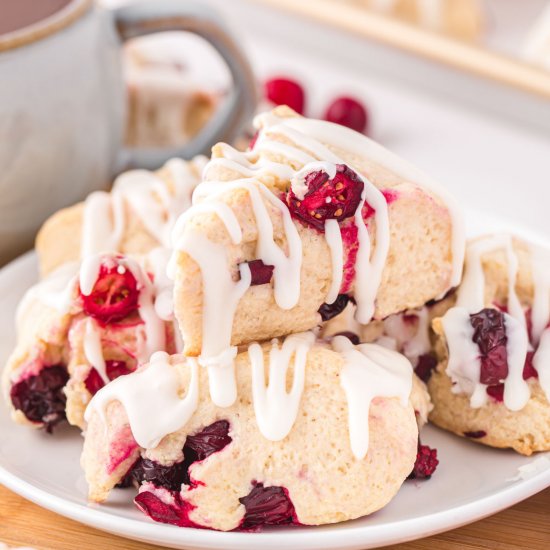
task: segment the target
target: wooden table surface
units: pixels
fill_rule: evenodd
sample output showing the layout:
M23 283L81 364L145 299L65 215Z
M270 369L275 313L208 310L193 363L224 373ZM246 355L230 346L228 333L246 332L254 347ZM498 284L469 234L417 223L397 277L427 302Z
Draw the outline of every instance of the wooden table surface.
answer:
M550 487L544 491L517 505L496 515L456 530L413 542L386 547L391 550L550 550ZM0 486L0 541L15 546L30 546L38 550L157 550L161 547L136 542L113 536L71 521L39 507Z

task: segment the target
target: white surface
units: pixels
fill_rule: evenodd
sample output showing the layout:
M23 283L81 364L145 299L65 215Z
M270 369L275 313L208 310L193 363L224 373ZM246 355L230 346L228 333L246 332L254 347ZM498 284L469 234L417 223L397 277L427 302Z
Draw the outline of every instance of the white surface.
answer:
M133 489L115 490L108 504L100 506L86 504L86 485L79 463L82 440L76 429L59 428L53 436L13 424L9 418L4 402L0 406L0 483L42 506L83 523L126 537L181 549L280 550L364 549L426 536L467 523L494 513L539 491L550 485L550 463L543 466L526 479L510 480L518 475L518 470L536 459L519 456L511 451L494 450L430 427L423 432L422 440L438 449L440 466L431 480L423 482L407 481L395 499L385 508L369 517L333 526L309 528L281 528L260 533L224 533L176 527L153 523L137 511L132 504ZM36 257L29 253L0 271L0 327L3 337L0 347L0 364L4 363L14 341L13 319L16 305L26 288L36 280Z

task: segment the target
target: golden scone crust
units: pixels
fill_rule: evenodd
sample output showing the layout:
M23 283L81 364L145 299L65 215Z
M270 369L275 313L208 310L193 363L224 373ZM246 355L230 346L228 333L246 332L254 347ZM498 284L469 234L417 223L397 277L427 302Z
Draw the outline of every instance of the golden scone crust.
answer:
M370 409L369 423L370 440L368 453L364 459L356 459L351 451L348 427L348 408L345 394L338 380L344 364L343 357L324 347L314 346L307 356L305 385L296 422L288 435L281 441L268 441L257 428L252 398L250 361L247 353L238 354L236 361L238 399L230 408L217 408L209 397L206 369L199 369L200 400L198 408L187 424L177 432L163 438L157 447L143 452L144 456L162 464L171 464L182 459L182 451L187 435L195 433L218 420L229 420L232 442L220 451L191 467L190 473L198 486L181 492L181 499L195 507L189 517L195 523L219 530L230 530L239 526L244 514L244 506L237 500L250 492L254 480L267 486L286 487L300 523L314 525L343 521L367 515L382 507L390 501L413 468L416 456L418 434L413 405L404 406L395 398L375 398ZM119 401L112 401L106 407L106 426L95 409L89 422L85 440L82 462L90 488L90 499L101 501L129 469L141 452L131 436L125 410ZM189 385L190 368L182 356L173 356L170 361L178 371L183 389ZM266 365L269 345L263 345Z

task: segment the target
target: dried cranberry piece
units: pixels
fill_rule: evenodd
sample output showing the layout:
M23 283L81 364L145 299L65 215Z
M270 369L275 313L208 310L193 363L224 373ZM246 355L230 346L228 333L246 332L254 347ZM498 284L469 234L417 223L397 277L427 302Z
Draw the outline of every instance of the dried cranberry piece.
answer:
M139 297L138 283L132 272L117 259L102 263L97 280L90 294L86 295L81 294L83 309L86 314L104 324L114 323L123 319L137 310Z
M368 123L368 114L366 109L362 103L351 97L344 96L335 99L328 107L324 117L327 121L342 125L361 133L366 131Z
M248 530L267 525L299 524L294 507L287 490L283 487L274 486L266 487L261 483L253 483L253 487L248 495L239 499L239 502L245 506L246 512L239 528L243 530Z
M364 183L360 177L347 165L338 164L334 178L330 179L328 173L323 170L313 171L305 175L304 182L308 189L302 200L296 196L292 188L287 193L286 201L292 216L320 231L324 231L325 220L334 219L340 222L354 215L361 201Z
M409 474L408 479L429 479L435 471L439 463L437 456L437 449L432 449L426 445L422 445L419 438L418 444L417 457L412 472Z
M274 265L267 265L260 259L259 259L248 262L247 263L250 269L251 275L251 286L254 286L266 284L270 282L272 278L274 269Z
M349 302L351 298L345 294L340 294L335 301L331 304L324 303L319 309L318 312L321 316L322 322L327 321L333 318L343 311Z
M65 410L66 398L63 389L69 378L66 368L60 364L43 368L37 375L31 376L15 384L10 391L10 398L15 409L21 410L29 421L43 423L47 432L51 433L54 426L66 418Z
M424 382L428 382L433 372L437 366L437 358L429 353L419 356L417 364L414 370L416 375Z
M481 430L477 431L472 431L464 432L464 436L474 439L484 438L487 434L485 431Z
M266 81L264 88L265 97L270 101L276 105L287 105L299 114L304 114L305 98L305 94L302 86L296 81L286 78L273 78Z
M155 521L175 525L181 527L190 527L201 528L201 526L196 524L189 519L189 514L195 507L182 499L177 493L175 496L175 505L166 504L155 495L147 490L139 494L135 497L134 502L139 509L148 516Z
M345 331L334 334L334 338L336 336L343 336L347 338L351 341L353 345L359 345L360 343L360 337L356 334L350 331Z
M480 383L488 385L500 384L508 375L507 350L506 348L507 340L504 314L500 311L492 308L486 308L477 313L470 315L470 320L471 324L474 329L473 341L478 345L480 352L480 360L481 364L480 373Z

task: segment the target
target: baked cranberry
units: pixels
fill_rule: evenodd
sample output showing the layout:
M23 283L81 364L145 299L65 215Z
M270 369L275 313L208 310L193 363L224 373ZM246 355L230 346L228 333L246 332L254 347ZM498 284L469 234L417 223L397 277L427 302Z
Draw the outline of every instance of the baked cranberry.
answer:
M251 286L254 286L266 284L270 282L272 278L274 269L273 265L265 265L261 259L257 259L249 262L247 262L250 269L251 275Z
M188 484L187 466L183 461L169 466L165 466L146 458L140 458L133 467L131 471L131 477L140 485L143 481L152 483L157 487L161 487L176 492L180 492L182 484Z
M85 386L87 390L91 395L95 395L104 385L104 382L99 373L95 368L91 368L84 382Z
M55 365L43 368L37 375L31 376L13 385L10 391L10 397L14 408L21 411L29 421L43 424L47 432L51 433L54 426L66 418L65 411L66 397L63 390L68 381L69 376L65 366Z
M488 434L485 431L481 430L477 431L470 431L464 432L464 436L474 439L479 439L484 437Z
M412 471L408 478L409 479L429 479L435 471L439 463L437 456L437 449L432 449L426 445L422 445L419 440L416 460Z
M534 367L533 362L534 351L529 351L526 356L523 372L523 380L527 380L531 378L538 378L538 373Z
M304 114L305 98L305 94L301 85L296 81L286 78L272 78L265 82L264 90L265 96L268 100L276 105L287 105L299 114Z
M253 483L253 487L248 495L239 499L239 502L245 506L245 515L239 528L243 530L250 530L269 525L299 524L294 507L289 496L288 492L285 488L274 486L266 487L261 483Z
M486 390L487 394L491 397L498 402L503 402L504 394L504 384L502 383L500 384L492 385L487 387Z
M417 364L414 369L415 373L422 381L427 382L430 378L433 372L437 366L437 357L429 353L419 356Z
M329 105L325 114L324 118L328 121L345 126L361 133L367 131L368 121L368 114L364 105L354 98L344 96L336 99Z
M328 173L323 170L313 171L305 175L304 182L307 190L302 199L296 196L294 191L291 187L287 194L286 201L292 216L320 231L324 231L325 220L334 219L340 222L354 215L361 201L361 197L364 187L364 182L348 165L340 164L336 166L336 174L331 180Z
M343 311L349 302L351 298L346 294L340 294L335 301L331 304L324 303L319 309L318 312L321 316L323 322L327 321L333 318Z
M109 380L113 380L123 375L129 374L134 369L130 369L126 361L120 360L107 360L105 363L107 376ZM85 385L90 394L95 395L105 384L99 373L95 368L91 368L85 381Z
M480 381L482 384L493 385L501 383L508 376L507 348L506 350L507 340L504 313L494 308L486 308L477 313L470 315L470 320L471 324L474 329L473 341L477 344L480 352Z
M174 525L181 527L188 527L203 528L189 519L189 514L195 507L187 502L182 500L178 492L174 496L174 504L172 505L164 502L154 494L148 491L143 491L135 497L134 502L139 509L153 520L159 522Z
M114 323L123 319L138 310L139 293L137 281L132 272L117 259L110 259L101 264L97 280L90 294L86 295L81 294L83 309L86 314L104 324Z

